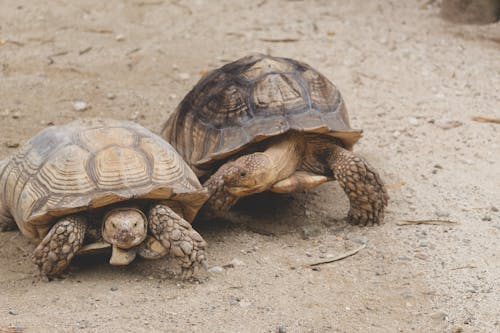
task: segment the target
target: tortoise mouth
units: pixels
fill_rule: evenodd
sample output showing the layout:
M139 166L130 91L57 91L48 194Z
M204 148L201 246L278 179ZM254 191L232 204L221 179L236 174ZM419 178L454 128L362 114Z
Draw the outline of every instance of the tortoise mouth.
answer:
M239 186L235 186L227 187L227 191L231 194L235 196L246 196L254 194L263 192L267 189L265 186L261 185L255 185L251 187Z
M111 239L111 244L123 249L129 249L133 247L138 245L144 241L146 235L144 234L136 234L126 230L121 231L121 232L114 236L112 240Z

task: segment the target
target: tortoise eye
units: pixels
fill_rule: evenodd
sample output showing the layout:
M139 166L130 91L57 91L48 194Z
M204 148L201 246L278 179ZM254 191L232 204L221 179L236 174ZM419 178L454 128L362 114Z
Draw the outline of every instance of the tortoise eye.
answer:
M116 225L113 221L112 225L115 229L116 227Z
M241 177L245 177L247 174L247 172L245 171L241 171L240 174Z
M137 222L135 222L134 225L135 228L137 226Z

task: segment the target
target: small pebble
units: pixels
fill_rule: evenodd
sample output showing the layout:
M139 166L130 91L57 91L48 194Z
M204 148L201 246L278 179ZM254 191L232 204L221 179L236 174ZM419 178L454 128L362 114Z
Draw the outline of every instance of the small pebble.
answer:
M120 42L125 40L125 36L121 34L117 35L116 34L115 40Z
M459 121L447 119L446 118L442 118L434 122L439 127L446 130L449 129L455 128L463 125L463 123Z
M114 100L116 97L117 96L113 93L107 93L106 97L111 100Z
M415 258L417 258L423 260L428 260L429 258L430 257L426 254L422 253L417 253L416 255L415 253Z
M492 220L491 216L486 215L482 217L482 220L485 221L491 221Z
M278 333L286 333L287 331L286 326L284 324L280 324L278 327Z
M6 147L11 148L15 148L19 147L19 143L17 142L11 142L9 141L5 143Z
M444 218L444 217L448 217L451 215L448 212L440 210L439 210L435 212L436 216Z
M244 262L236 258L234 258L234 259L230 261L228 265L235 267L238 266L244 266L245 264Z
M117 291L118 289L118 287L114 286L109 289L112 291Z
M10 309L8 313L11 315L18 315L18 312L16 310L12 309Z
M134 111L128 118L128 119L134 121L138 119L136 118L138 118L140 114L139 111Z
M188 80L190 78L190 74L188 73L179 73L178 75L181 80Z
M494 212L498 212L499 210L497 207L493 206L492 205L491 210Z
M365 238L359 239L361 238L355 238L351 240L354 242L362 245L363 245L367 244L368 240Z
M318 272L322 270L318 267L313 267L312 269L313 271L317 271Z
M224 272L224 268L220 266L214 266L208 269L209 274L210 273L217 274L219 274Z
M249 307L251 306L251 302L244 300L243 300L239 302L240 307L247 308L245 307Z
M84 329L88 327L88 321L84 320L79 321L77 323L77 327L81 329Z
M398 138L401 134L401 132L399 131L394 131L392 135L394 138Z
M73 109L76 111L82 112L86 110L90 107L89 104L84 101L74 101L73 104Z
M230 299L229 302L230 305L237 305L240 301L240 299L235 297L234 297Z
M448 315L444 312L442 311L438 311L433 313L429 316L433 319L438 320L445 320L447 316Z
M416 126L419 124L419 120L415 117L410 117L409 116L408 121L411 124L409 125Z
M315 237L320 235L322 231L320 227L318 225L312 224L307 224L309 225L305 225L301 226L300 231L300 232L302 239L306 240L312 237Z

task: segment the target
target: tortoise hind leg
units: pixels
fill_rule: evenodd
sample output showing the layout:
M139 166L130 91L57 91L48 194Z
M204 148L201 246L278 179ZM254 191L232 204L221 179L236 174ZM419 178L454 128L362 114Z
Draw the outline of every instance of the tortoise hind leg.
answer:
M52 228L35 250L32 257L34 263L38 265L41 273L49 278L61 274L68 265L77 251L79 250L83 243L87 226L87 222L85 218L80 216L68 216L59 220Z
M8 217L3 217L5 216L0 215L0 232L14 230L18 227L17 226L15 222L12 218Z
M3 202L1 194L0 195L0 232L4 231L15 230L17 226L13 218L6 207L5 206L4 202ZM1 171L1 164L0 166L0 173ZM1 163L3 161L0 161L0 165Z
M158 204L151 208L149 215L149 227L154 237L160 241L163 246L180 264L182 268L182 274L183 278L188 278L192 276L199 265L206 266L205 249L206 243L198 232L192 228L191 224L185 220L166 205Z
M385 206L387 206L389 197L382 181L378 174L363 158L356 156L347 150L335 145L328 160L329 165L335 178L339 183L349 198L350 204L350 209L348 215L348 222L357 225L364 225L379 224L383 222Z

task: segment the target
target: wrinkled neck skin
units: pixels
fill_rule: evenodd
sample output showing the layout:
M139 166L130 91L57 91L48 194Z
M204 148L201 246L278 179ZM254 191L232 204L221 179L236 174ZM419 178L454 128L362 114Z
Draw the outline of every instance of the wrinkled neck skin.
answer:
M242 156L233 162L228 163L225 172L224 184L229 192L238 197L259 193L267 190L278 182L291 176L296 170L301 163L304 155L305 146L305 142L303 138L300 134L292 132L272 139L266 143L267 146L263 152L258 152Z
M262 153L268 157L270 162L267 171L269 175L268 180L267 189L277 182L291 176L297 169L300 164L301 164L305 149L305 141L302 134L293 132L286 135L281 136L271 141L267 149Z

